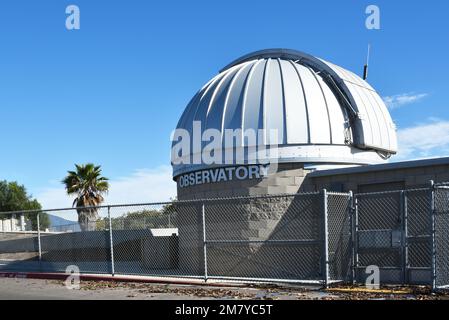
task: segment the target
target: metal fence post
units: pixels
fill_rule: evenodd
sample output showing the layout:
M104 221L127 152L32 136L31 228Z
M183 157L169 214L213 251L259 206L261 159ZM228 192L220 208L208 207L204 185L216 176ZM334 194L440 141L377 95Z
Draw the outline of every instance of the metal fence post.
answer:
M205 212L205 205L203 202L202 207L202 218L203 238L203 246L204 266L204 278L205 282L207 282L208 276L208 271L207 252L207 244L206 231Z
M354 203L354 211L353 232L353 247L354 245L353 254L353 278L354 276L353 283L357 283L358 273L357 275L359 263L358 248L358 226L359 228L358 221L358 198L356 194L353 201Z
M402 190L400 194L401 199L400 200L401 205L402 227L401 251L402 261L401 260L402 266L402 283L404 284L408 283L408 218L407 199L407 195L406 191Z
M354 226L354 222L355 208L354 195L352 190L350 190L349 193L349 208L350 212L349 221L349 228L350 236L349 234L350 248L351 256L350 261L351 275L351 282L354 283L355 279L354 269L355 259L355 247Z
M324 240L323 255L323 270L324 284L326 288L328 287L329 283L329 258L328 237L328 197L327 190L323 188L322 192L323 198L322 197L323 205L323 219L324 217L323 226L324 226L323 231Z
M110 250L111 268L111 273L113 277L115 274L115 268L114 253L113 242L113 238L112 221L110 211L110 206L107 207L108 213L109 232L110 242Z
M436 242L435 235L435 185L433 180L431 180L429 190L430 188L430 204L431 226L431 237L432 259L432 290L436 290L437 289L436 278L436 245L435 240Z
M39 219L40 212L37 212L36 220L37 224L37 228L38 244L38 252L39 262L41 262L42 258L41 238L40 225L40 217Z

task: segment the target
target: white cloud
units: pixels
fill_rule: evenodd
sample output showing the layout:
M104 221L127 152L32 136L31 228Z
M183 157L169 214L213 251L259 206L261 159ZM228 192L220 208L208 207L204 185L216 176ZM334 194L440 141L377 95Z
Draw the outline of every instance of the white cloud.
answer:
M105 198L105 204L121 204L144 203L169 201L176 196L176 184L173 182L171 174L171 167L167 166L162 166L152 169L145 169L137 170L129 176L116 178L110 180L110 189ZM42 204L43 208L51 209L52 208L64 208L71 207L73 199L66 195L64 188L61 183L61 187L54 187L46 188L36 193L36 199Z
M398 143L399 149L398 154L393 160L399 160L425 158L445 156L449 156L449 121L438 119L430 119L425 123L419 124L415 126L398 130Z
M428 96L428 94L426 93L417 94L413 93L402 93L404 94L400 94L391 96L387 96L383 98L384 101L389 109L393 109L401 107L405 105L411 104L419 101Z
M62 208L67 208L72 206L73 198L68 197L63 187L52 187L50 188L45 188L36 194L35 198L41 203L42 207L47 209Z

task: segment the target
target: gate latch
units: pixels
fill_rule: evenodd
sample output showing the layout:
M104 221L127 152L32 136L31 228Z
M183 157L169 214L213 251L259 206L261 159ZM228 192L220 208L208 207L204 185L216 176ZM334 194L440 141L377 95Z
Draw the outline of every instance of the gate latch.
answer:
M392 231L391 242L391 247L393 248L397 248L402 246L402 231L398 230L394 230Z

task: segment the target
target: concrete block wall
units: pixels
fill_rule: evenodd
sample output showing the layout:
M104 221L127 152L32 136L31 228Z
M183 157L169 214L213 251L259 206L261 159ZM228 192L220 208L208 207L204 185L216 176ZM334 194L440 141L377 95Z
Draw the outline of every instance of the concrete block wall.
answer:
M316 200L309 196L288 196L248 199L209 201L200 201L178 207L179 251L179 265L181 273L200 276L204 274L205 267L204 256L202 218L202 207L204 203L206 222L206 237L208 241L235 240L242 242L236 243L208 243L207 248L208 274L214 276L223 276L273 278L289 278L293 279L306 278L319 278L321 271L321 259L322 245L320 237L321 220L320 195L316 195ZM276 240L317 240L306 245L286 243L249 243L245 241Z

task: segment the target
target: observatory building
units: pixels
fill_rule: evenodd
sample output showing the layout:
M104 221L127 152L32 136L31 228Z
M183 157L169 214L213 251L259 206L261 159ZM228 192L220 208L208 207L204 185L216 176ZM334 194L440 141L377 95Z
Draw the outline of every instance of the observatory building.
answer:
M449 158L389 163L388 159L397 153L396 129L388 110L380 95L363 79L352 72L329 62L298 51L282 49L270 49L249 54L236 60L225 67L196 93L182 114L172 138L172 155L173 177L177 184L178 200L204 199L201 201L189 201L178 208L179 244L179 265L188 274L201 274L204 270L203 260L204 230L200 227L206 216L208 239L234 238L249 242L239 244L239 257L230 249L209 249L208 256L219 269L211 272L265 278L273 277L266 268L256 268L253 261L276 261L283 266L284 278L300 272L305 275L315 274L320 261L319 251L313 245L302 247L283 245L283 254L279 255L279 248L248 243L268 238L287 239L294 237L316 239L315 229L320 202L317 198L301 196L323 190L358 193L408 189L429 185L430 180L437 182L449 181ZM240 197L237 202L227 201L227 197ZM206 200L220 198L201 207Z

